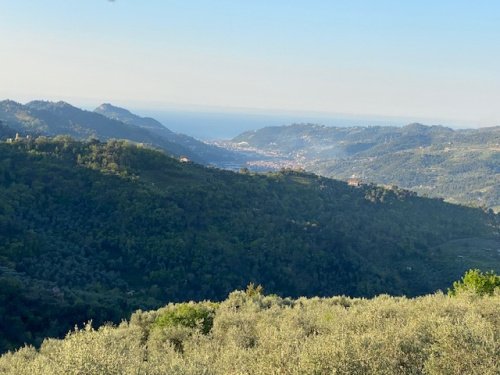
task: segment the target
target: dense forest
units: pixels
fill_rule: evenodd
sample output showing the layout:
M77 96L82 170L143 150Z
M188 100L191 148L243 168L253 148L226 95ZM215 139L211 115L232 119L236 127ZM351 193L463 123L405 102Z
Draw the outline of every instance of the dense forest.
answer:
M455 130L442 126L427 126L419 124L412 124L402 127L383 126L338 128L312 124L296 124L288 126L268 127L244 133L229 141L222 141L208 144L187 135L173 132L155 119L137 116L126 109L103 103L93 111L83 110L64 102L34 101L24 104L6 100L0 102L0 121L21 134L53 136L64 134L82 140L94 138L104 141L111 139L125 139L159 148L173 156L184 156L198 163L234 170L246 167L254 171L279 170L284 167L303 168L308 171L328 177L345 180L353 176L360 178L367 182L390 186L394 185L416 192L420 195L445 198L449 202L489 208L500 212L500 127Z
M232 290L243 287L250 282L262 283L269 292L291 297L345 295L370 297L382 293L416 296L444 288L470 267L500 270L499 245L499 217L492 212L449 204L437 199L420 198L408 191L367 185L359 187L307 173L289 170L274 173L256 174L243 170L237 173L181 162L159 151L124 141L82 142L61 136L53 139L40 137L0 143L0 351L15 348L26 342L40 344L44 337L64 335L74 325L93 319L96 325L109 321L118 322L137 308L152 309L170 302L207 299L222 300Z
M316 374L459 375L470 374L495 375L499 373L500 297L498 292L481 297L474 293L461 293L453 298L440 293L412 299L382 295L372 299L364 299L344 297L300 299L283 298L273 295L264 295L258 287L250 285L246 291L233 291L227 299L219 303L209 302L170 304L155 311L137 312L117 326L105 325L95 329L89 324L68 334L64 340L45 339L39 350L29 346L0 357L0 372L7 375L58 374L149 374Z
M221 143L225 147L242 152L252 152L255 160L250 162L250 168L264 169L279 168L283 165L293 165L302 167L309 171L333 178L346 179L355 176L369 182L386 185L396 185L416 192L421 195L444 198L450 202L487 207L500 211L500 127L455 130L441 126L427 126L419 124L412 124L402 127L384 127L380 126L339 128L310 124L297 124L289 126L270 127L244 133L229 142Z

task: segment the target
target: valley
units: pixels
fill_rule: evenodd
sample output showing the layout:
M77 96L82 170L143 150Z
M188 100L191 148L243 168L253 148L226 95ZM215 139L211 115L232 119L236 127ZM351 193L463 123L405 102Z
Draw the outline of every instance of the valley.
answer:
M241 134L232 140L218 143L222 147L252 155L252 160L247 162L248 168L259 170L278 170L282 168L300 168L329 177L345 180L355 176L367 183L373 183L385 186L394 185L417 192L421 195L445 199L450 202L489 208L498 211L500 202L500 127L460 130L455 130L439 126L429 126L414 124L399 128L393 127L368 127L334 128L311 124L298 124L287 126L266 128Z
M0 271L2 352L26 342L39 343L45 336L63 336L73 325L92 319L97 325L109 321L117 322L138 308L156 308L167 302L225 298L230 291L252 282L263 284L269 292L287 296L328 296L342 294L367 297L382 293L415 296L446 288L469 268L484 267L500 270L499 217L491 212L447 203L437 199L422 198L407 190L369 185L354 187L344 182L294 170L258 174L244 170L238 173L180 161L150 147L125 141L77 141L67 136L51 138L41 136L0 143Z

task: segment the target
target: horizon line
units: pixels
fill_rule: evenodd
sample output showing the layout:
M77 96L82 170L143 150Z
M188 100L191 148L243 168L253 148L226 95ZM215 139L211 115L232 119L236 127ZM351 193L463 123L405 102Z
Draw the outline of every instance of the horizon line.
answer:
M40 100L51 102L65 102L86 110L92 111L102 104L109 104L130 110L143 117L151 117L147 115L141 115L137 111L165 113L172 112L226 114L234 114L277 117L286 116L310 116L314 119L364 121L386 121L391 122L386 126L403 126L416 123L429 126L445 126L454 129L473 129L495 127L500 126L500 124L485 123L468 119L463 120L447 118L438 118L427 116L384 114L340 112L321 110L271 108L213 105L135 100L123 99L112 100L108 98L100 100L95 98L68 96L55 97L51 95L44 98L34 98L28 99L24 96L15 98L5 98L0 101L10 100L24 105L32 101Z

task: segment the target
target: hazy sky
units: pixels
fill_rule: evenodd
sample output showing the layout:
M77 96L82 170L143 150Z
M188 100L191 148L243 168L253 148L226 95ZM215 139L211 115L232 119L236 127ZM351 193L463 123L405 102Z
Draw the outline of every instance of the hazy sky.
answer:
M500 1L463 0L395 1L373 0L117 0L0 0L0 99L9 98L23 102L36 98L68 100L81 105L92 105L107 102L144 108L205 107L295 110L437 119L450 119L476 126L500 125Z

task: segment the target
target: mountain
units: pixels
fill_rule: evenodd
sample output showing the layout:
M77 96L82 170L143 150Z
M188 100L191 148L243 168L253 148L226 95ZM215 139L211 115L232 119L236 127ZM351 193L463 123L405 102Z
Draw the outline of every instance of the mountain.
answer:
M181 145L192 153L198 155L208 163L221 167L237 169L246 161L244 155L237 153L209 144L205 143L194 138L183 134L175 133L168 129L159 122L151 118L138 116L123 108L117 107L110 104L102 104L93 111L107 117L113 119L132 125L147 129L153 133L174 143Z
M447 287L469 268L500 269L499 216L482 210L445 203L441 200L422 198L408 191L367 185L352 187L344 182L290 170L267 174L237 173L180 162L158 151L124 141L78 142L66 136L53 138L39 137L0 143L0 351L26 343L39 343L43 337L64 335L75 324L92 319L97 325L107 321L117 322L136 309L154 308L171 301L225 298L230 291L253 282L263 284L268 292L292 297L337 295L372 296L381 293L419 295Z
M132 113L126 109L114 106L108 103L104 103L96 108L94 112L98 113L112 119L120 121L130 125L138 126L142 128L168 131L169 133L174 134L155 119L147 117L141 117Z
M460 130L455 130L441 126L427 126L420 124L413 124L403 127L360 127L340 128L309 124L297 124L292 126L271 127L244 133L230 141L220 145L238 151L252 153L257 159L248 164L250 168L280 168L284 166L297 166L316 173L334 178L347 179L354 175L366 181L386 185L395 185L433 197L442 197L451 202L484 206L500 210L500 127Z
M24 105L10 100L0 101L0 120L10 127L23 134L40 135L69 135L77 139L84 140L93 137L104 141L110 139L124 139L140 143L145 143L162 149L174 156L185 156L193 161L204 164L214 164L221 167L230 166L237 168L244 162L244 157L236 153L207 144L185 135L173 133L154 119L139 117L124 109L109 105L102 105L93 112L80 109L64 102L33 101Z
M13 129L27 134L38 135L69 135L78 139L97 138L103 140L114 139L127 139L135 142L151 144L162 149L175 156L186 155L196 161L203 162L201 158L180 145L158 137L146 130L133 125L126 124L120 121L114 120L93 112L83 110L64 102L32 101L25 105L7 100L0 102L0 119Z

